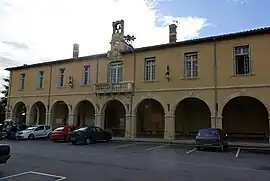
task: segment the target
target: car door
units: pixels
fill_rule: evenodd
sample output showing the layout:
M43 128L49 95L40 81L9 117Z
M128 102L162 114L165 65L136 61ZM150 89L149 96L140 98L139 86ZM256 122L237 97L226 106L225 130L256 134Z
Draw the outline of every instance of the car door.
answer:
M38 126L34 131L35 137L38 138L43 137L43 136L45 133L45 127L43 126Z
M99 140L97 132L95 128L96 127L89 127L90 136L93 141L95 141Z
M102 129L99 127L95 127L96 131L97 140L102 141L100 140L105 140L105 137L103 129Z
M48 134L52 132L51 126L45 126L45 133L44 137L50 135Z

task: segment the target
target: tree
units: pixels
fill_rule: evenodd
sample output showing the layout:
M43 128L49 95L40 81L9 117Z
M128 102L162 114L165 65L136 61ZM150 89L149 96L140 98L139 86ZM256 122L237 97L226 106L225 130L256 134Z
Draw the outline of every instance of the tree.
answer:
M9 78L3 78L4 84L3 83L3 88L0 92L0 93L4 96L0 98L0 121L3 121L5 119L5 115L7 107L7 102L9 87Z

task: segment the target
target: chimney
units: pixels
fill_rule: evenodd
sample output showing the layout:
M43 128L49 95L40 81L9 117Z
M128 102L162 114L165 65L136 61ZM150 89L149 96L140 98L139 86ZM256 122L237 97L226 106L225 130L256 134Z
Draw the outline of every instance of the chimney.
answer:
M170 24L169 27L169 43L176 43L177 39L177 25L175 24Z
M75 44L77 43L73 44L73 58L78 58L79 56L79 44Z

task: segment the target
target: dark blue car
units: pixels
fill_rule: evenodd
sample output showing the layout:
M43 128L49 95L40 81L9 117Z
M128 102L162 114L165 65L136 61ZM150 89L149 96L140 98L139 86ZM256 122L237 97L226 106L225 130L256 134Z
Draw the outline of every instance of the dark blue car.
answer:
M201 150L202 148L217 147L221 149L221 151L224 151L224 149L228 148L228 137L224 130L217 128L203 128L205 129L200 129L196 137L196 145L198 150Z

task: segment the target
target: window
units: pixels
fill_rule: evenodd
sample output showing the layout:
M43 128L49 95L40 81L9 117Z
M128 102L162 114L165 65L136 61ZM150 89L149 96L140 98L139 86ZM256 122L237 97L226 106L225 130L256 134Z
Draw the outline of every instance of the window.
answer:
M155 57L151 58L146 58L145 61L145 66L144 70L145 72L144 71L145 76L144 77L145 81L154 81L156 78L156 62Z
M20 74L20 85L19 86L20 90L23 90L25 85L25 73L21 73L23 74Z
M65 69L63 68L61 69L59 69L59 87L64 87L65 83Z
M39 131L44 130L44 126L40 126L36 128L35 131Z
M113 83L117 83L122 81L123 73L123 69L122 62L113 62L115 63L110 63L109 66L109 71L108 69L109 73L109 82Z
M184 68L185 66L184 73L185 73L184 77L187 78L197 78L198 76L198 56L197 52L195 53L185 53L185 57Z
M247 75L251 73L251 62L250 53L250 49L249 45L245 45L247 46L239 46L234 48L234 74L239 75Z
M90 83L90 65L85 65L84 68L82 80L82 84L85 85L89 85Z
M47 130L51 129L51 126L45 126L46 131Z
M43 88L44 82L44 71L39 71L38 76L38 80L37 87L39 88Z

